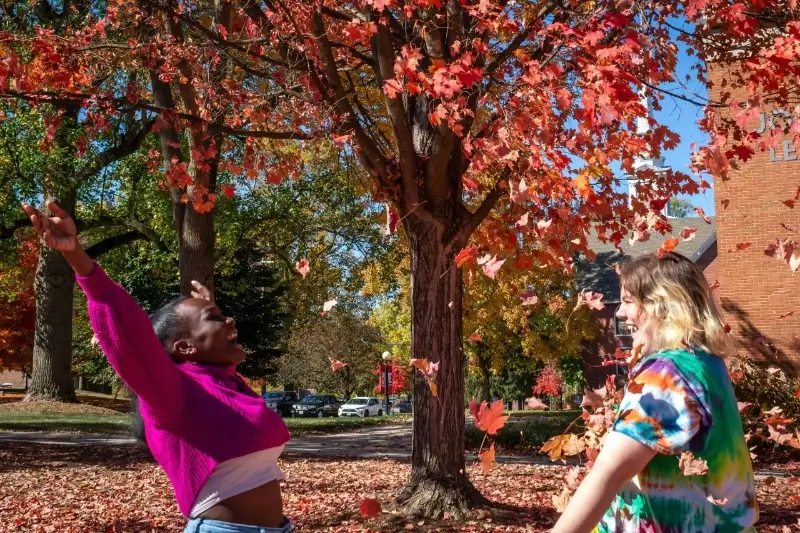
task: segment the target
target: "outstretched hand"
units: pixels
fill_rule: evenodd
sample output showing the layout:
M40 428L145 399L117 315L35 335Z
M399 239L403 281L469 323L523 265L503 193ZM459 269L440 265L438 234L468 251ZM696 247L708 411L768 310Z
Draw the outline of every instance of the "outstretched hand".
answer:
M197 281L192 281L191 284L196 290L191 292L192 297L206 300L212 302L214 301L213 295L209 289Z
M48 202L47 207L53 215L52 217L47 217L31 205L23 203L22 207L31 221L36 231L47 246L63 253L75 251L79 246L76 225L71 215L53 202Z

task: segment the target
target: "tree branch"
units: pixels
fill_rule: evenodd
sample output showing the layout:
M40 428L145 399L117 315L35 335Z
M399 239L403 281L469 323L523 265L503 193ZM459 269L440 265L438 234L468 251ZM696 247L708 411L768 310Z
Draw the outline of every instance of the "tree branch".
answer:
M501 176L495 183L493 187L475 212L470 214L467 222L459 233L464 243L480 225L494 208L498 201L505 192L505 184L507 183L511 173L510 169L507 167L503 172Z
M89 247L86 251L90 258L94 259L114 249L129 243L147 238L142 234L135 230L129 232L106 238Z
M31 224L30 220L26 218L16 220L7 226L0 226L0 239L6 239L12 237L16 231L20 229L28 226Z

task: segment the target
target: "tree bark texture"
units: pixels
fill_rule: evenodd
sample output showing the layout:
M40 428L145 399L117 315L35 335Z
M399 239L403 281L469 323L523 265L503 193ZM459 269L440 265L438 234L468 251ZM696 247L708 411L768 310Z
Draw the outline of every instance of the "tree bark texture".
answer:
M408 225L411 244L412 338L412 356L440 363L436 381L439 396L434 397L423 375L418 371L414 371L414 408L411 476L398 501L409 515L439 518L447 513L454 518L468 517L470 508L484 501L466 475L464 448L464 370L465 358L462 348L462 281L461 270L455 267L454 258L462 246L451 238L456 229L435 223Z
M72 328L73 316L74 274L71 268L60 252L54 250L41 243L39 253L39 259L35 278L36 320L33 354L33 364L32 377L25 401L76 402L71 366L72 362ZM74 212L75 200L75 191L69 188L56 195L48 195L48 200L54 201L70 213Z

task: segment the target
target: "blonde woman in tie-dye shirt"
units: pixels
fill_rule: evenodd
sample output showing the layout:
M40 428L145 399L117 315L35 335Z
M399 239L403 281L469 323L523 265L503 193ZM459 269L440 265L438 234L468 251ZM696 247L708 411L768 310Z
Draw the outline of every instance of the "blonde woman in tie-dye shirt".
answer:
M593 467L579 488L553 531L557 533L589 532L610 533L646 532L661 533L704 533L753 532L758 515L753 472L731 383L722 356L729 350L729 342L713 295L700 269L680 254L666 253L660 258L648 254L624 264L621 273L621 305L616 315L633 328L633 346L640 349L640 359L632 363L629 383L616 420ZM696 475L685 475L679 464L679 457L686 452L707 463L707 472Z

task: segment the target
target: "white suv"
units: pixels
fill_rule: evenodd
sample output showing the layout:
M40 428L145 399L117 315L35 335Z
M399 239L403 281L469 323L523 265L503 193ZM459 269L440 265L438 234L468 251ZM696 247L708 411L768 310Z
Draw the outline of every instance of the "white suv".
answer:
M379 400L374 397L356 397L351 399L346 403L340 407L338 413L340 417L352 416L356 417L383 416L383 409Z

